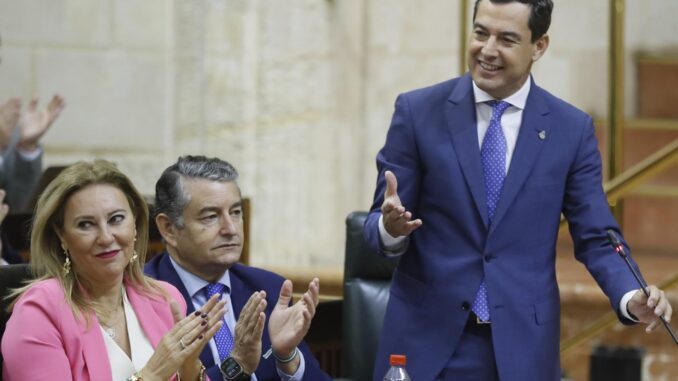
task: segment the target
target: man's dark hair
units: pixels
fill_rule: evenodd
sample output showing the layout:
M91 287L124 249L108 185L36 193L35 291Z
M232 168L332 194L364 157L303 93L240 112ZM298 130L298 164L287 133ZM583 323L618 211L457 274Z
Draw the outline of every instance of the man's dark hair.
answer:
M237 170L229 163L223 160L216 158L208 158L204 156L191 156L189 155L180 157L177 162L166 169L156 183L155 202L154 214L157 215L163 213L167 215L173 224L179 228L184 228L183 217L183 210L190 201L190 195L187 194L181 182L185 179L204 179L212 181L227 182L235 182L238 177Z
M529 5L531 9L531 13L529 18L528 25L532 35L531 42L533 43L547 33L551 22L551 15L553 8L553 4L552 0L485 0L494 3L505 3L518 2ZM473 20L475 21L478 6L481 0L476 0L473 13Z

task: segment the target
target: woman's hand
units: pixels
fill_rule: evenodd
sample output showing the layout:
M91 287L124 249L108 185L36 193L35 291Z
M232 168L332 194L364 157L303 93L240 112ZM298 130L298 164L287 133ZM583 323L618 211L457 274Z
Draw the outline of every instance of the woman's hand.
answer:
M159 343L151 357L140 373L145 381L164 381L169 379L179 370L185 380L197 380L200 369L199 355L204 347L219 329L223 323L222 319L225 313L225 301L219 301L216 294L199 310L185 317L176 301L172 300L170 304L175 322L173 329L166 334Z

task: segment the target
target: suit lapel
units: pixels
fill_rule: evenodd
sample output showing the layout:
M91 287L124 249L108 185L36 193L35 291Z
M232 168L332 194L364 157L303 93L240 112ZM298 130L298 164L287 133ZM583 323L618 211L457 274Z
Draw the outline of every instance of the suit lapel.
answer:
M147 336L147 337L155 349L166 332L166 328L157 320L157 316L149 299L140 295L133 286L126 282L126 291L129 301L133 308L142 329Z
M237 320L238 322L240 313L250 296L254 291L247 289L238 274L238 268L239 264L234 264L229 270L229 275L231 284L230 297L233 310L236 322Z
M543 148L545 140L539 136L543 136L548 139L551 127L548 107L544 100L542 90L533 83L526 104L516 145L495 214L490 232L494 230L505 214L525 182L536 162L539 154Z
M485 226L488 226L486 195L478 138L475 105L470 76L468 74L460 78L448 99L448 103L445 109L448 127L461 169L476 206Z
M158 276L157 278L165 281L175 286L179 290L187 304L187 315L194 312L195 310L191 297L176 271L171 263L169 254L165 252L161 254L161 257L158 264Z
M89 313L89 325L84 317L76 322L81 330L82 344L82 353L87 365L87 371L91 380L102 379L109 379L112 373L106 347L97 317L94 313Z

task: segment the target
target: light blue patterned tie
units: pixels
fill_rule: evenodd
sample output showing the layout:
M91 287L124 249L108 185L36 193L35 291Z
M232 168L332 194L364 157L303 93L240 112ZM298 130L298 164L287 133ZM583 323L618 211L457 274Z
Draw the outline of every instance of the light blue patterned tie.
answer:
M511 104L501 101L491 101L487 103L493 108L492 115L488 128L481 147L481 159L483 168L488 212L488 217L491 224L501 193L504 181L506 168L506 155L507 143L501 125L501 116ZM483 278L471 310L483 321L489 321L490 315L486 284Z
M227 358L234 346L234 339L226 323L225 319L223 319L223 325L215 335L214 337L221 362L226 358ZM211 283L204 287L208 301L213 295L218 294L220 298L224 289L226 286L220 283Z

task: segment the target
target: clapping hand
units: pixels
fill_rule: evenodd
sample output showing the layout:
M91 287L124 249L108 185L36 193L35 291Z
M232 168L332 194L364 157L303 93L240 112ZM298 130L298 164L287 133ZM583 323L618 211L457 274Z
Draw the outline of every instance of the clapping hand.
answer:
M245 373L252 374L258 367L262 351L262 344L261 340L265 321L266 295L266 291L258 291L251 296L242 310L235 326L234 345L231 355L242 367Z
M216 294L201 309L184 318L177 301L171 300L170 305L175 323L173 329L166 334L159 343L150 359L141 371L142 378L147 381L158 380L169 380L176 372L180 372L182 378L189 380L198 379L201 364L198 359L201 352L208 342L221 327L223 323L222 319L225 313L225 301L220 301Z
M41 138L61 113L65 106L64 99L59 95L54 95L52 99L46 108L42 110L38 110L38 101L36 97L31 101L26 112L22 116L20 123L21 129L21 137L19 141L19 148L26 151L32 151L37 149L38 143Z
M291 280L285 280L281 288L278 301L271 314L268 325L273 352L277 358L290 358L310 328L311 322L315 314L316 308L319 302L319 282L318 278L314 278L309 284L308 290L304 294L302 298L294 304L290 306L290 302L292 298L293 286ZM294 374L299 364L298 356L290 363L278 365L286 367L283 371L288 374Z

